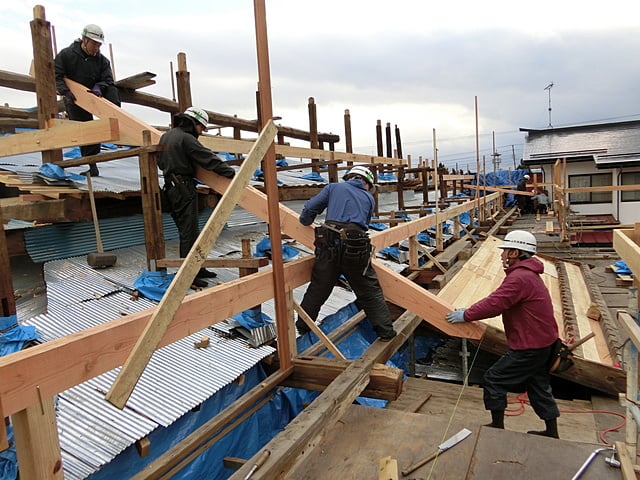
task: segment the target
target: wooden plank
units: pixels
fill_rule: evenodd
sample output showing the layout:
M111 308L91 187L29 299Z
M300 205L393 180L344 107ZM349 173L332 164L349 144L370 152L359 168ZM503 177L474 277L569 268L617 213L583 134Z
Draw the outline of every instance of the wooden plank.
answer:
M621 469L623 480L637 480L637 476L635 472L635 463L632 459L626 446L624 442L618 441L615 444L618 456L618 458L621 463Z
M226 193L219 202L190 251L188 256L169 286L158 307L124 365L106 396L107 400L118 408L124 408L127 400L172 320L193 280L232 211L255 170L273 141L277 130L271 119L266 125L247 158L233 179Z
M24 132L13 135L0 136L0 157L29 153L68 147L87 145L103 142L114 142L120 139L117 120L107 119L85 122L72 122L50 128Z
M389 456L379 459L379 469L378 480L398 480L399 478L398 464L397 460Z
M118 88L123 88L135 90L141 88L155 84L155 80L152 79L156 77L156 74L149 72L142 72L116 81L115 84Z
M208 258L203 261L203 267L208 268L259 268L269 265L269 259L265 257L258 257L256 258L220 258L212 259ZM159 259L156 263L157 267L170 268L178 268L183 264L185 259L177 258L165 258L163 259Z
M151 144L158 144L162 133L158 130L143 122L119 107L113 104L104 98L98 97L92 93L84 86L65 77L65 82L76 97L76 104L96 116L102 119L109 118L115 118L118 122L120 137L119 143L123 145L139 146L144 145L142 134L143 131L148 130L151 132Z
M615 250L625 262L636 277L640 279L640 247L634 237L634 229L621 229L613 231L613 246Z
M315 335L316 335L325 347L337 358L344 360L347 360L342 353L338 349L311 318L301 306L297 302L293 301L293 306L298 315Z

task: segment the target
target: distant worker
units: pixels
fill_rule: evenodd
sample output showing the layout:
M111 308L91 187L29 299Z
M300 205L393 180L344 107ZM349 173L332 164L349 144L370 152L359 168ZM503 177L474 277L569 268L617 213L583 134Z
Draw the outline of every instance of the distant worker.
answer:
M531 405L538 417L545 421L546 429L542 431L531 431L527 433L558 438L557 419L560 414L551 390L549 369L559 341L558 330L550 295L541 277L545 266L534 256L538 247L534 234L520 230L515 230L508 233L499 247L502 251L501 259L506 275L500 286L491 294L466 309L460 308L446 315L447 321L451 323L471 322L501 315L509 350L486 371L483 379L484 407L491 412L492 421L488 426L504 429L504 416L507 405L507 393L524 384Z
M374 211L375 201L371 192L374 187L372 171L363 166L354 166L343 178L345 182L327 184L318 194L306 202L299 218L300 224L311 225L319 214L327 210L325 223L315 227L315 259L310 283L301 302L301 308L315 321L323 304L330 295L341 274L345 276L356 296L358 305L363 308L376 333L381 340L388 341L395 337L396 333L393 328L391 315L374 269L371 264L372 247L367 232ZM311 329L299 318L295 323L299 332L303 334Z
M537 193L533 198L535 208L537 213L543 214L547 213L550 206L550 201L548 195L548 190L542 190Z
M174 116L174 126L160 138L159 144L164 147L158 157L158 166L162 170L165 182L163 189L170 213L179 231L179 253L181 258L186 258L200 233L198 222L199 213L195 177L196 165L228 178L234 178L235 170L216 154L199 142L198 137L207 130L208 115L205 110L195 107L188 107L185 112ZM197 287L208 286L203 278L214 278L218 274L201 267L193 283Z
M97 25L89 24L82 29L81 37L59 52L55 59L55 75L57 92L64 97L66 109L69 119L83 122L93 120L93 115L75 104L76 98L64 81L65 77L82 84L98 97L103 97L115 105L120 106L120 98L118 90L114 83L112 70L108 59L100 53L100 48L105 39L102 29ZM100 144L80 146L80 150L83 157L100 153ZM99 176L99 171L96 164L92 163L88 172L93 176Z
M518 206L521 214L531 213L529 210L529 204L530 200L528 196L524 195L518 194L517 199ZM517 191L522 192L527 192L527 182L530 177L528 174L524 174L519 180L516 187Z

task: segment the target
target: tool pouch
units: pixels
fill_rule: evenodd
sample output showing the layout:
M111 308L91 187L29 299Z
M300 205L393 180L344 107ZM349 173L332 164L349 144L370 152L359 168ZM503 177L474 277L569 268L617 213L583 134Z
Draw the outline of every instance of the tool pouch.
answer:
M350 264L355 267L364 268L369 264L372 249L370 239L364 234L360 233L356 235L351 235L347 232L347 238L343 240L342 261Z
M172 178L166 181L164 191L165 189L165 197L174 212L181 211L192 202L193 202L197 194L193 180L189 178L179 178L172 174Z
M558 374L570 369L574 364L573 359L573 354L569 347L558 338L552 346L548 365L548 372Z
M316 258L321 261L332 262L339 258L341 247L341 241L340 236L337 232L322 225L314 229L315 236L314 245Z

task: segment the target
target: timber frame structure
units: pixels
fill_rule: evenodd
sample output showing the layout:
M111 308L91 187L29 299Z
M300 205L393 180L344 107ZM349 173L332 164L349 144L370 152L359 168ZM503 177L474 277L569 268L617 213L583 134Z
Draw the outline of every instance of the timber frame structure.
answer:
M283 195L277 188L275 159L277 155L307 158L311 169L327 164L331 181L337 181L339 169L357 163L371 166L375 172L398 171L400 179L413 172L427 199L429 181L442 187L444 199L449 181L455 187L475 178L471 175L442 175L434 162L432 169L422 163L415 170L401 158L386 156L371 156L333 151L337 136L276 126L273 121L264 0L255 0L259 113L257 123L210 112L211 122L234 127L234 138L200 137L201 142L213 150L246 155L233 181L199 168L196 176L222 197L188 257L182 260L181 267L159 306L0 358L0 417L12 416L21 474L26 478L63 478L53 399L57 393L117 367L123 366L106 399L122 409L154 350L270 299L275 299L276 314L278 370L140 473L135 478L158 478L195 453L212 433L229 426L279 385L295 384L324 391L279 435L263 447L271 453L252 479L286 478L290 470L300 463L360 394L389 399L397 398L402 387L402 372L383 365L423 321L447 335L474 340L482 339L486 326L477 323L450 325L444 318L453 306L375 259L373 263L388 301L404 309L393 325L399 335L389 343L376 342L356 361L341 360L332 335L326 336L312 326L324 347L336 354L336 360L312 356L320 347L302 355L296 349L293 315L299 308L293 300L292 290L308 282L313 262L312 256L284 264L279 249L273 249L272 266L258 271L258 263L234 259L233 265L252 272L236 280L184 297L187 289L200 266L216 266L215 260L206 260L207 253L236 204L269 223L270 241L279 245L282 233L313 249L313 228L300 225L297 214L279 202ZM35 81L29 76L19 84L27 90L33 86L38 98L38 130L0 138L1 155L41 152L43 161L69 167L138 155L148 268L153 270L170 264L163 241L156 156L161 132L73 82L68 82L80 105L101 120L77 123L57 119L58 108L53 79L50 26L44 15L44 8L37 5L31 25L34 42ZM389 211L391 228L371 235L371 242L378 250L408 239L410 269L419 275L417 234L433 226L437 228L438 250L442 250L442 224L451 219L459 227L459 216L467 211L481 219L495 220L501 211L502 195L512 190L486 187L475 186L476 198L462 198L457 205L449 206L436 202L436 213L429 214L421 207L418 220L401 222ZM178 102L149 97L134 90L149 81L148 75L122 80L120 86L124 102L153 104L172 114L192 105L184 54L178 55ZM135 147L130 150L62 161L61 148L107 141ZM4 316L16 313L11 279L4 275L0 294ZM260 162L265 175L264 192L248 185L249 176ZM0 267L9 272L5 233L0 228ZM311 149L285 145L285 136L310 141ZM243 479L256 459L250 459L231 478ZM241 140L241 130L259 133L255 141ZM7 447L6 430L0 425L0 449ZM403 180L398 183L398 207L405 210L402 196ZM347 322L350 327L363 318L362 312ZM324 141L330 143L330 151L319 148ZM10 77L0 71L0 81ZM310 116L316 105L310 100ZM458 239L460 228L454 228Z

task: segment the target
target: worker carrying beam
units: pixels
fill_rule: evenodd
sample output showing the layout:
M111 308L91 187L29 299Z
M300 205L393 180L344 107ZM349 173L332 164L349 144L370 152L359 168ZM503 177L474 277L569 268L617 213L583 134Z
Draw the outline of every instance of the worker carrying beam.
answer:
M466 309L461 308L447 314L446 318L449 323L471 322L501 315L509 350L485 372L483 383L485 408L491 411L492 422L486 426L503 429L505 410L507 406L507 392L521 385L525 385L530 403L538 417L545 421L546 429L542 431L529 431L528 433L558 438L557 419L560 414L551 390L549 369L555 358L560 342L550 294L541 277L544 267L541 261L533 257L537 250L537 243L534 235L527 231L515 230L508 233L499 247L502 251L501 259L506 276L501 284L493 293Z
M75 40L71 45L61 50L55 57L55 75L57 92L64 97L67 114L69 119L84 122L93 120L93 115L74 103L76 98L64 81L65 77L84 85L90 91L98 97L103 97L117 106L121 105L119 93L114 83L113 74L109 60L99 52L104 39L103 31L98 25L90 24L84 27L80 38ZM82 157L100 154L100 144L82 145L80 149ZM96 165L92 163L89 170L91 176L99 176L99 171Z
M312 320L316 320L321 307L329 296L340 275L343 274L356 295L358 305L363 308L376 333L381 340L388 341L395 337L391 316L375 271L371 264L372 248L367 232L374 210L375 202L372 192L374 185L373 175L369 169L363 166L355 166L344 175L345 182L331 183L327 185L315 196L307 201L298 220L304 225L311 225L318 215L327 210L325 223L315 227L315 259L310 283L301 302L301 306ZM299 318L295 323L299 332L304 334L311 329Z

